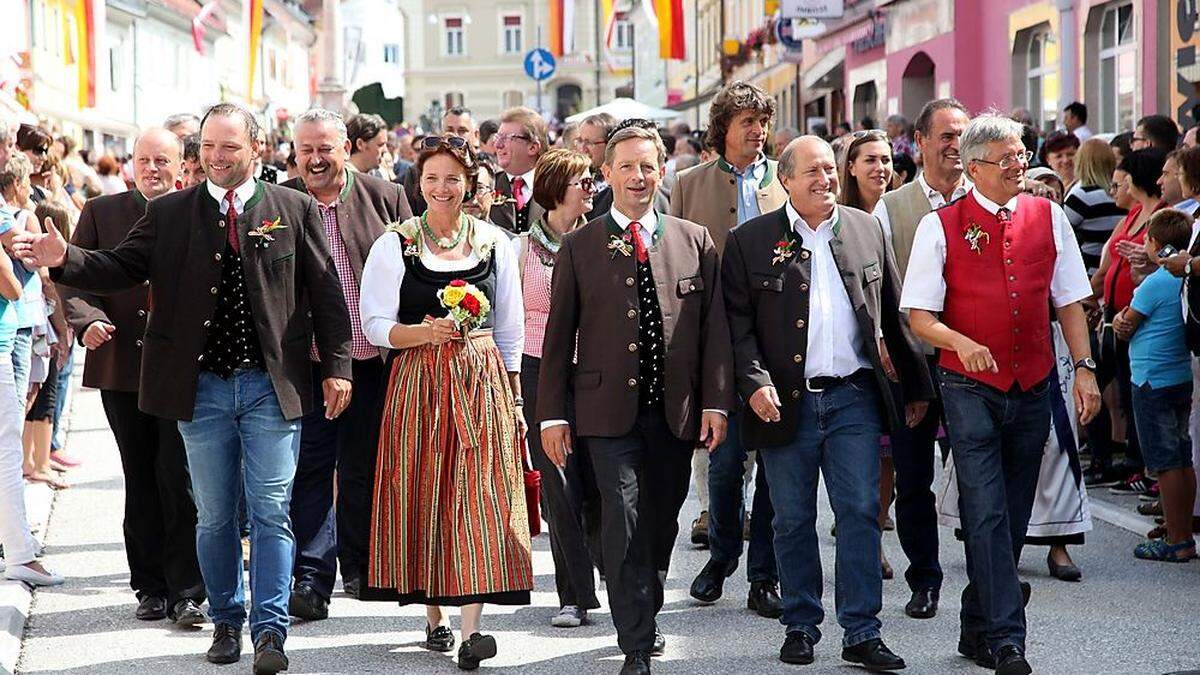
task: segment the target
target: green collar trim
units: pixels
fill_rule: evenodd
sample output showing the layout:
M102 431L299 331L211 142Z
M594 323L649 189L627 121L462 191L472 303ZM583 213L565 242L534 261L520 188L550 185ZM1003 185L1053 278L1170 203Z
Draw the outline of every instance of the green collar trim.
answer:
M354 175L355 172L351 171L348 167L344 167L344 170L346 177L345 185L339 194L339 201L344 203L353 186L355 178Z
M255 179L255 191L251 198L244 204L243 212L247 211L255 206L259 202L261 201L265 194L265 190L261 181Z
M133 198L135 202L143 211L147 208L148 202L147 198L136 187L132 190L133 194Z
M649 246L654 246L660 241L663 230L663 215L655 210L656 222L656 228L652 235L652 240ZM610 211L608 217L607 224L609 233L615 236L623 236L626 231L619 226Z

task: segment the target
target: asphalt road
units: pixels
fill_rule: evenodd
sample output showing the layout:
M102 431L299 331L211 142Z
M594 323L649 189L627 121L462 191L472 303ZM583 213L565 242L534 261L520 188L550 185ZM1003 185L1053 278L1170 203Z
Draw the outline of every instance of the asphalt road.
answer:
M88 460L69 477L75 487L58 494L47 535L47 553L52 566L69 577L65 586L36 592L18 672L88 673L230 673L250 670L249 650L239 665L216 667L203 661L211 627L190 631L135 620L121 533L123 486L118 457L95 391L82 391L74 403L70 449ZM1200 668L1200 562L1181 565L1135 561L1131 554L1137 535L1098 520L1085 546L1073 551L1085 575L1083 583L1069 584L1048 577L1043 549L1027 549L1021 572L1034 588L1029 613L1029 657L1037 672L1062 674L1161 673ZM832 517L823 501L819 527L826 586L827 619L814 666L789 667L776 660L783 633L779 623L758 617L745 609L746 581L741 569L726 585L725 597L714 606L698 607L688 598L688 584L707 560L707 553L693 550L681 534L668 583L666 605L659 621L668 641L667 655L654 661L655 673L855 673L840 660L840 633L833 610L833 539L828 535ZM423 636L423 608L359 602L338 593L327 621L294 624L287 645L293 673L457 672L452 659L416 647ZM607 610L593 611L591 625L569 631L548 626L557 605L547 538L534 539L536 586L531 607L487 609L483 626L498 639L499 653L480 672L561 673L616 673L622 664ZM883 626L885 642L908 661L911 673L984 673L956 653L958 595L966 579L961 547L945 529L941 549L946 578L940 614L933 620L916 621L902 614L908 593L900 574L904 558L893 532L886 533L885 547L897 571L897 580L885 582ZM691 500L680 517L683 533L696 513Z

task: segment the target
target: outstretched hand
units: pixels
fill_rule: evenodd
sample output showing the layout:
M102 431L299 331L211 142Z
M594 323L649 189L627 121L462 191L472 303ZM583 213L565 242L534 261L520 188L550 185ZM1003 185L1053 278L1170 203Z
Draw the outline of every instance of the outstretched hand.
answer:
M45 233L39 234L26 231L15 234L12 241L12 248L14 255L28 268L44 267L60 267L65 261L67 250L67 241L55 226L51 218L47 217L44 221Z

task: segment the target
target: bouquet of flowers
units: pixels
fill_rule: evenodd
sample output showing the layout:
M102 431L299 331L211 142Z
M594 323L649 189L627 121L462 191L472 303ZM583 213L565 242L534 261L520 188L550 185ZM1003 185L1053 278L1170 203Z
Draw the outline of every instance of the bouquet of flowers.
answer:
M479 288L460 279L452 280L445 288L438 291L437 296L442 306L446 308L457 326L462 332L464 337L469 330L477 327L483 323L491 309L490 303L485 295Z

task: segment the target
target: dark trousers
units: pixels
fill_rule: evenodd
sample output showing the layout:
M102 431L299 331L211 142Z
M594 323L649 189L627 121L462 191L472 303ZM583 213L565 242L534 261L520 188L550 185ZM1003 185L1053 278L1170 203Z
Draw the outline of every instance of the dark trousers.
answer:
M585 437L602 501L602 546L610 608L620 647L624 653L651 650L656 628L656 616L663 604L663 580L678 530L678 514L688 492L694 443L676 438L669 429L661 409L641 409L631 432L616 438Z
M1017 568L1035 496L1042 457L1051 422L1049 388L1055 384L1051 377L1026 392L1014 389L1006 393L955 372L940 368L938 373L954 459L969 581L962 594L961 627L964 634L983 635L993 652L1006 644L1025 648L1026 622Z
M1119 405L1126 422L1126 454L1125 465L1130 471L1141 472L1143 464L1132 401L1132 391L1129 355L1129 342L1114 338L1111 329L1106 329L1105 337L1097 339L1093 333L1092 345L1093 353L1100 355L1096 374L1097 386L1101 392L1115 381ZM1094 465L1107 470L1113 465L1113 455L1117 445L1112 439L1111 419L1104 409L1086 426L1089 447L1092 451Z
M572 605L584 609L600 608L595 586L594 559L600 550L600 500L586 444L572 438L573 453L567 456L566 467L561 470L552 463L543 451L534 412L537 405L537 387L540 359L526 355L522 357L521 382L525 418L530 430L528 437L529 452L534 468L541 473L541 508L548 518L550 545L555 568L555 580L560 606ZM574 407L568 387L568 421L574 424Z
M904 577L912 591L928 589L940 590L944 576L939 561L939 540L935 496L932 490L934 477L937 433L942 416L941 400L932 400L924 419L914 428L903 427L891 433L892 456L895 472L896 496L895 500L897 536L909 563ZM931 372L936 372L936 360L929 358ZM899 385L892 388L897 396L900 392Z
M740 441L740 412L730 413L726 439L709 457L709 522L710 554L713 559L726 562L737 561L742 553L745 510L744 476L748 451ZM770 491L760 458L755 457L758 468L747 560L747 577L750 582L776 582L778 578L773 541L774 535L772 524L774 512L770 499Z
M370 512L386 364L380 359L354 360L352 367L354 390L349 406L337 419L327 420L321 400L302 420L299 455L290 508L292 525L296 540L296 558L293 573L296 584L305 584L327 600L332 594L339 560L344 581L358 578L367 560ZM322 376L319 364L312 364L313 389L320 397ZM335 509L334 487L335 475L337 484Z
M126 553L130 571L130 585L139 599L149 596L166 598L170 609L181 599L194 599L199 605L206 596L196 553L196 508L193 501L185 451L176 423L147 415L138 409L138 393L129 392L101 391L102 403L120 453L125 483L125 505L123 527Z

